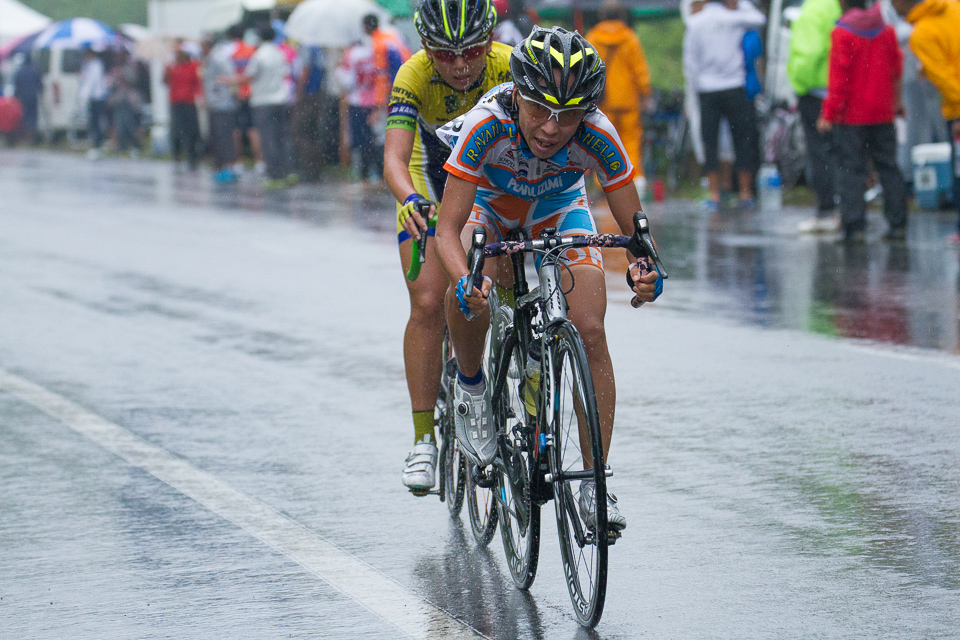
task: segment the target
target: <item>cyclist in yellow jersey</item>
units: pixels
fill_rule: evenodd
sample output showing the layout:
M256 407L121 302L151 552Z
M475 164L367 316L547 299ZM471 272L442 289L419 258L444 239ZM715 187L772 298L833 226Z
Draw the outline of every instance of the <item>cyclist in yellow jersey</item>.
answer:
M397 231L402 266L405 273L411 264L412 240L427 232L427 224L417 211L417 203L423 199L435 203L441 199L447 174L443 167L449 153L434 133L440 126L470 110L488 90L510 79L508 46L492 42L492 32L497 20L493 0L423 0L413 18L424 48L412 56L397 72L389 102L384 157L384 178L397 200ZM404 338L404 358L415 433L414 447L405 464L402 483L420 496L435 486L437 451L433 412L441 376L444 321L444 298L448 282L429 243L427 259L415 281L407 282L411 310Z

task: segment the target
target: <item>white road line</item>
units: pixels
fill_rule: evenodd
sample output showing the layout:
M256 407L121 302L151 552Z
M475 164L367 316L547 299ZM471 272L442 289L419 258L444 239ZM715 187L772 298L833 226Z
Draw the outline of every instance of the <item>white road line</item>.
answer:
M58 420L73 430L188 496L288 557L397 628L408 637L420 639L455 638L482 638L486 637L441 609L411 593L400 584L359 559L341 550L295 521L163 450L148 443L127 430L92 413L63 397L0 368L0 388Z

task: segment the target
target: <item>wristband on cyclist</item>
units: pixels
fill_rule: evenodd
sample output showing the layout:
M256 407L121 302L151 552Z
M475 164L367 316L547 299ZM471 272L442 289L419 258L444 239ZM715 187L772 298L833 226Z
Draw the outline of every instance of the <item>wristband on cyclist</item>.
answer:
M649 262L646 258L641 258L631 265L636 264L639 268L641 277L648 274L651 270ZM663 290L663 276L658 272L658 276L655 284L654 301L660 296ZM631 275L630 267L627 268L626 275L626 280L631 292L635 286L635 282ZM645 301L640 301L635 298L631 303L635 308L643 305Z
M465 299L467 297L466 286L469 276L462 276L459 280L456 287L456 295L458 302L458 306L462 313L469 315L468 317L472 315L472 312ZM479 283L475 283L474 288L482 291L482 281ZM490 281L489 277L484 276L482 280Z
M402 225L411 217L416 208L417 203L424 199L419 193L413 192L403 202L401 207L398 211L398 223Z

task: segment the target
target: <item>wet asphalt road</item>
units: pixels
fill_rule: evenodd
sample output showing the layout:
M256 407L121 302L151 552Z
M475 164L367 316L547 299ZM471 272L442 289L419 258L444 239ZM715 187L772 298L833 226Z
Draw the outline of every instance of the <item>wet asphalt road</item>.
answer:
M251 181L218 190L205 175L178 175L166 163L107 160L95 164L66 155L4 151L0 153L0 638L365 638L481 636L506 638L957 638L960 625L960 446L957 253L939 243L954 221L950 214L915 214L906 247L873 242L853 250L790 232L806 211L705 216L682 202L648 207L671 276L662 301L633 311L619 271L611 269L608 332L618 379L618 418L610 463L628 530L612 551L605 617L594 634L577 628L564 587L550 504L545 512L540 572L528 595L513 589L498 538L484 551L435 498L415 499L404 491L398 476L411 439L400 343L407 309L386 195L335 182L264 194Z

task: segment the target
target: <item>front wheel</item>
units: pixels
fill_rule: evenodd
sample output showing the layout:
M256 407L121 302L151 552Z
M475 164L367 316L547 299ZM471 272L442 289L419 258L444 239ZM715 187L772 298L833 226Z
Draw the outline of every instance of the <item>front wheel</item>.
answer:
M594 388L582 340L571 323L565 322L547 331L549 349L545 379L547 396L541 406L548 407L548 462L553 484L559 540L566 581L577 619L583 626L594 627L601 618L605 599L608 551L605 473L599 419Z

